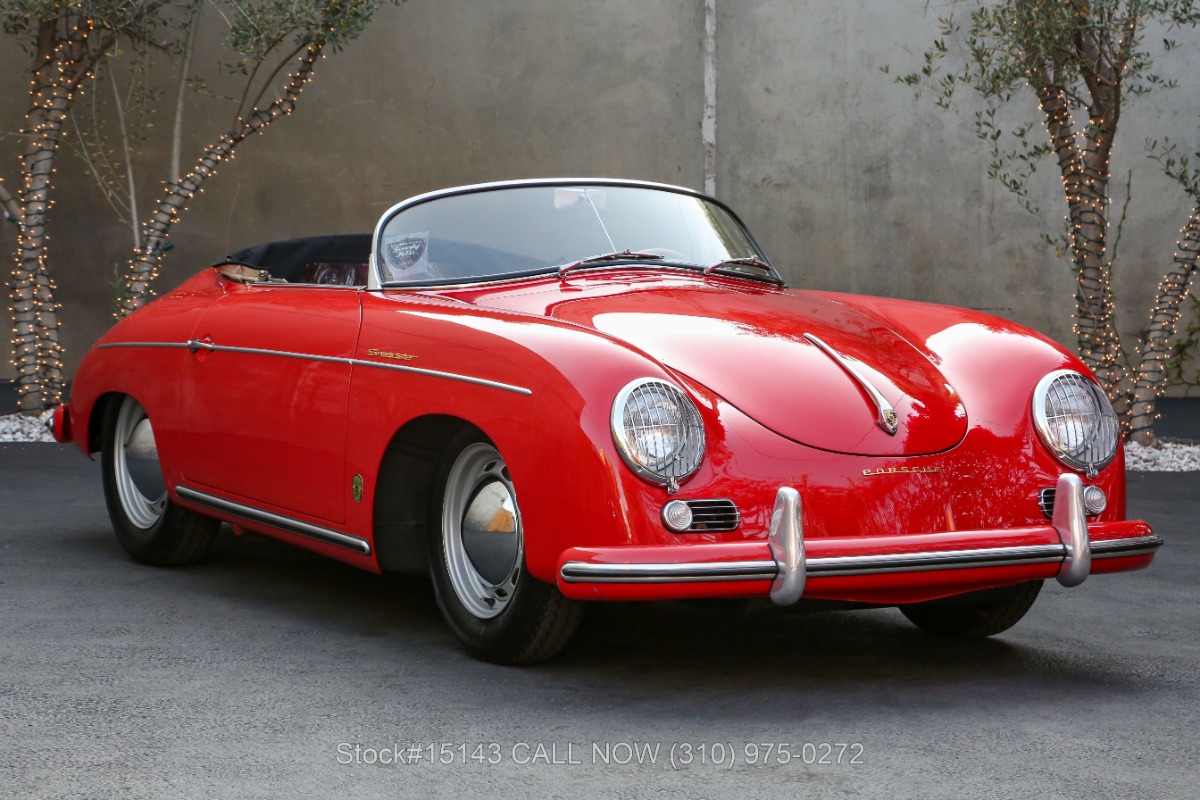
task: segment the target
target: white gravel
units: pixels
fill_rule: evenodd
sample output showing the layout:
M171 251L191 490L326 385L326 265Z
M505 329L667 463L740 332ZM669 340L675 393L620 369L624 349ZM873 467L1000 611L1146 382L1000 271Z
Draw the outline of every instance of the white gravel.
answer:
M1200 444L1172 442L1159 442L1157 446L1146 447L1133 443L1127 444L1125 454L1127 471L1183 472L1200 470Z
M1187 444L1175 442L1160 442L1157 447L1145 447L1130 443L1126 447L1126 468L1131 471L1161 471L1165 472L1200 471L1200 444ZM39 417L15 414L0 417L0 442L54 442L44 423L52 413L48 411Z
M27 416L19 414L0 416L0 442L54 442L53 437L44 422L51 416L52 411L47 411L39 416Z

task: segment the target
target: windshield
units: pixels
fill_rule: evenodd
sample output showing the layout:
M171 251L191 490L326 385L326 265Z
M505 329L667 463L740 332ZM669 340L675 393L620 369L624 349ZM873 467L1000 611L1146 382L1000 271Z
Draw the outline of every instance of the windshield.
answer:
M719 269L762 279L765 270L752 264L725 264L732 259L761 259L765 258L738 220L720 205L700 197L667 189L638 186L582 184L558 185L502 186L437 197L397 211L383 226L376 244L376 263L382 285L416 285L490 279L537 273L560 267L621 262L626 249L640 265L704 268L723 263Z

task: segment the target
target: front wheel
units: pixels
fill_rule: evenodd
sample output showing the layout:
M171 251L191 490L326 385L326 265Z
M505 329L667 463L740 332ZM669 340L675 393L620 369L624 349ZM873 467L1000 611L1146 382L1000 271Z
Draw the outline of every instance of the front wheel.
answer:
M1024 617L1038 596L1042 585L1042 581L1032 581L1003 589L991 590L981 593L977 603L965 598L900 606L900 611L915 625L925 631L940 636L962 638L988 637L1009 629Z
M107 415L103 431L102 448L102 468L105 499L113 527L120 544L135 561L155 566L178 566L194 562L206 555L216 537L220 523L177 506L170 500L160 463L152 424L145 410L136 399L126 396Z
M551 658L565 647L581 619L582 604L564 597L556 588L529 575L525 567L524 531L514 486L505 461L493 445L477 433L464 431L452 438L439 461L431 518L438 521L431 531L431 574L438 605L454 633L472 654L484 660L506 664L533 663Z

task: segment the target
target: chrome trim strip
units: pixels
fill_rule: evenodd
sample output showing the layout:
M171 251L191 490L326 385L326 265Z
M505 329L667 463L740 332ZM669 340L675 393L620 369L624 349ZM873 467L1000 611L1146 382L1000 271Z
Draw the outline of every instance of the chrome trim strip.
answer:
M98 345L96 349L125 348L188 348L190 343L158 342L113 342Z
M869 396L877 408L877 417L876 421L880 428L890 435L896 435L898 428L898 416L892 405L866 377L852 364L850 359L839 353L815 335L806 332L803 337L816 346L837 363L858 383Z
M769 547L777 568L777 573L770 590L770 598L776 605L791 605L798 601L803 594L807 572L804 547L801 497L795 488L785 486L778 490L771 518L768 541Z
M366 540L336 531L307 523L267 511L218 497L178 484L175 488L179 496L210 508L296 534L346 548L364 555L371 555L371 547Z
M608 564L574 561L566 562L559 572L566 583L591 583L670 583L704 581L765 580L774 579L779 571L775 561L758 561L624 564Z
M1097 541L1091 544L1092 560L1099 559L1152 554L1163 545L1163 540L1156 534L1146 536L1116 540Z
M1058 478L1055 495L1055 503L1051 522L1066 549L1066 554L1057 577L1058 582L1063 586L1072 587L1081 584L1090 573L1091 557L1090 541L1086 524L1086 515L1083 503L1083 483L1079 476L1073 473L1064 473Z
M453 373L395 364L389 364L359 359L350 359L351 363L355 365L436 377L502 390L526 396L533 395L532 390L528 388L480 378Z
M371 361L362 359L319 355L267 349L218 345L194 339L184 343L110 343L98 346L102 348L125 347L173 348L184 348L195 352L201 349L211 352L222 352L269 356L369 367L442 378L470 384L484 386L527 396L533 393L529 388L481 378L437 370Z
M863 556L849 556L812 559L807 563L810 577L838 577L870 574L944 570L948 569L989 567L1060 562L1065 552L1061 544L1005 547Z
M804 561L806 578L840 577L970 568L997 567L1064 562L1066 550L1063 544L1038 545L877 555L816 558ZM711 580L715 581L779 579L780 561L767 561L613 564L599 564L574 561L565 563L561 572L564 582L627 583L669 583ZM1152 553L1164 542L1156 535L1098 542L1093 547L1095 558L1112 558Z

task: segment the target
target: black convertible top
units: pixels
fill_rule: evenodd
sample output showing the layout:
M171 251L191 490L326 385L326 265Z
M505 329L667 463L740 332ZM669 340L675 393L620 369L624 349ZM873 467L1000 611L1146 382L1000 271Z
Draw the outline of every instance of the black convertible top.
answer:
M213 266L231 263L241 264L269 271L272 279L298 283L354 283L365 285L366 267L370 259L371 234L341 234L300 238L265 243L242 249L214 262ZM336 271L334 267L341 267L343 272L353 273L356 278L361 276L361 281L325 280L319 279Z

